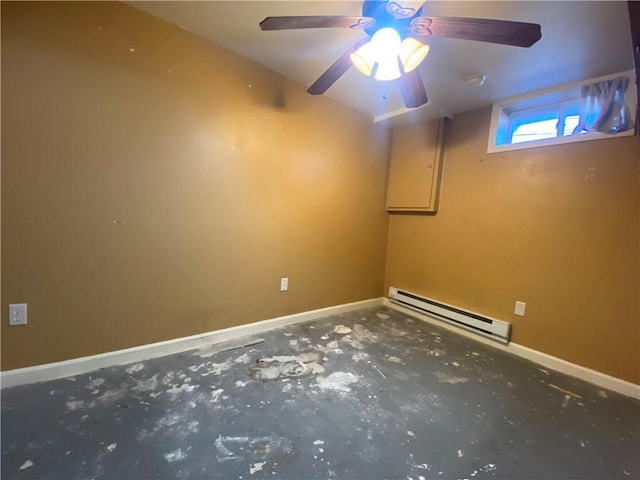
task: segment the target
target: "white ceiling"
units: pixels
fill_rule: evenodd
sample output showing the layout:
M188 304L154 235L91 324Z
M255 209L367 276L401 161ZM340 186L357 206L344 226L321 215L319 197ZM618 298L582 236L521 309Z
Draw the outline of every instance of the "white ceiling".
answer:
M582 2L522 1L428 1L422 10L425 16L459 16L502 19L538 23L542 28L542 38L531 49L444 38L430 38L430 53L420 67L429 99L427 106L411 111L405 109L397 87L393 82L379 82L364 76L353 67L324 94L374 117L393 128L419 120L457 114L485 106L502 99L558 85L632 69L633 60L627 1ZM365 32L346 29L314 29L262 32L257 24L266 16L301 15L361 15L361 1L237 1L145 1L128 3L249 58L306 86L310 85L352 44L363 36ZM464 81L468 76L479 73L488 76L482 88L471 87Z

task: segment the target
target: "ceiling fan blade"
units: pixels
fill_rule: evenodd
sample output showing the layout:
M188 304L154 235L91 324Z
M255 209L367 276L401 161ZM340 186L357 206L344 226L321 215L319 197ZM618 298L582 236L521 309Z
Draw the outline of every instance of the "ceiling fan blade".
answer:
M369 41L369 37L364 37L353 45L310 86L307 90L308 93L312 95L317 95L322 94L338 80L352 65L350 55L360 48L363 45Z
M410 72L403 74L399 81L400 88L404 103L407 108L416 108L428 103L428 98L424 86L423 81L418 69L415 69Z
M537 24L490 19L451 17L418 17L412 21L411 26L412 36L418 38L432 35L436 36L486 42L523 47L529 47L536 43L541 37L541 27Z
M301 29L312 28L342 28L363 29L375 26L375 19L371 17L339 16L277 16L275 17L267 17L259 24L262 31L275 30Z

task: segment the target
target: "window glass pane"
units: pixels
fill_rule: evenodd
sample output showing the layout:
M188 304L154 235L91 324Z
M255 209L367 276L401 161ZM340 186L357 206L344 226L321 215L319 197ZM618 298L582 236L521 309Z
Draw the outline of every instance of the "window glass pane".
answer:
M556 128L558 121L557 117L549 120L537 121L520 125L513 131L511 142L512 144L550 138L555 138L557 135L557 130Z
M580 115L567 115L565 119L563 131L563 136L569 136L573 134L573 131L577 126L580 120Z

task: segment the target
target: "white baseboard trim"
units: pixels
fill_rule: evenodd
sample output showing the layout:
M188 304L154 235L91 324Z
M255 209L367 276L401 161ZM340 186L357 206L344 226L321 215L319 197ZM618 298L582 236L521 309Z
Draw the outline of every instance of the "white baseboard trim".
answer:
M434 325L441 327L495 348L511 353L558 372L578 378L603 388L623 394L636 399L640 399L640 386L630 382L590 369L567 361L521 345L512 342L505 345L434 318L427 315L391 302L387 298L383 298L383 305Z
M339 314L363 308L379 306L383 303L382 297L318 309L237 326L196 335L185 337L89 356L58 362L0 372L0 388L4 388L62 378L91 372L102 368L132 363L202 347L235 339L239 337L258 334L282 327L313 320L321 317Z

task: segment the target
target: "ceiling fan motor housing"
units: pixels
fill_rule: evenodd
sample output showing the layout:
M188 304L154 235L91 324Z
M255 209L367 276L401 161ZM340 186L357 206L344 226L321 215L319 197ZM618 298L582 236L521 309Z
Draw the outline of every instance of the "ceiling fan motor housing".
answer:
M387 8L388 0L366 0L363 2L362 13L363 17L373 17L376 21L374 26L364 30L369 36L373 36L377 31L383 28L390 27L397 31L401 38L405 38L410 31L410 25L412 20L422 15L422 7L410 18L397 18L392 15Z

